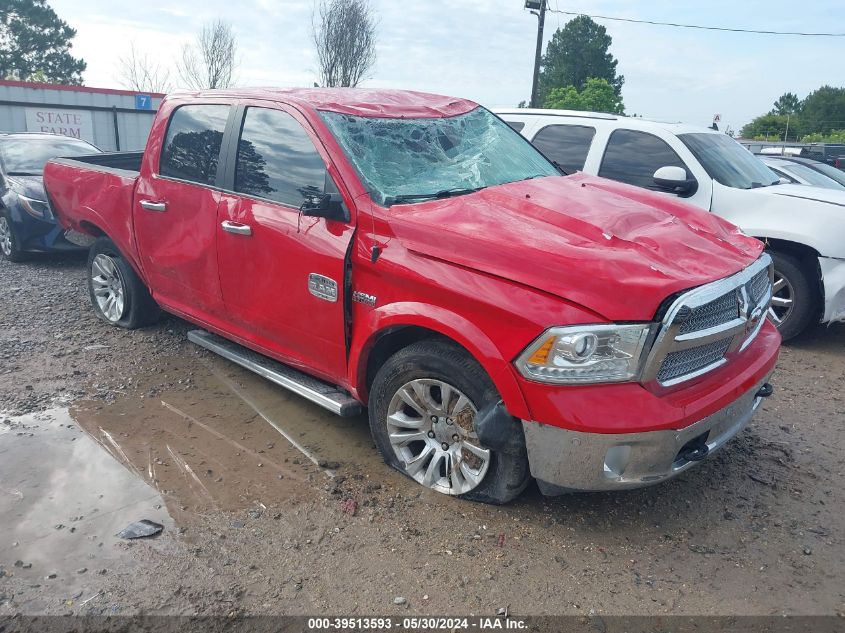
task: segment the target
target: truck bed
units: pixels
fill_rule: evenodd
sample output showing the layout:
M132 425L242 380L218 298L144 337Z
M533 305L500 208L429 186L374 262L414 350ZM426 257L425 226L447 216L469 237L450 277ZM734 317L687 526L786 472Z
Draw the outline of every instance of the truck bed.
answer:
M97 166L117 169L125 171L139 172L143 156L143 151L129 151L125 152L108 152L82 156L78 156L67 160L71 160Z
M134 238L132 231L132 210L135 186L137 181L143 152L120 152L78 157L73 159L61 158L48 161L44 171L44 184L52 210L60 225L68 229L94 236L108 235L122 252L137 264Z

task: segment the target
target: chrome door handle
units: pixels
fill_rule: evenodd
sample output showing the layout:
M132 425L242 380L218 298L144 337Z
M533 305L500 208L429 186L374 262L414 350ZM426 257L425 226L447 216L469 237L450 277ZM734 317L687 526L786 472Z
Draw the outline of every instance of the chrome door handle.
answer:
M223 231L235 234L240 235L248 236L252 234L252 230L250 226L233 222L226 220L221 223Z
M148 200L140 200L140 206L145 209L149 211L160 212L165 212L167 207L166 202L156 202Z

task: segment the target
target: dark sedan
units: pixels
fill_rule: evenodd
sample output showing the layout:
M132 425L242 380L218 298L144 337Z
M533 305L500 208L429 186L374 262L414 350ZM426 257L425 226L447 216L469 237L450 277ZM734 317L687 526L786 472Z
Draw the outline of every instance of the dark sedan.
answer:
M42 183L43 168L47 160L57 157L70 157L100 153L99 149L85 141L58 135L20 133L16 134L0 134L0 255L13 262L23 261L28 253L75 250L81 248L66 240L63 229L57 224L50 208Z

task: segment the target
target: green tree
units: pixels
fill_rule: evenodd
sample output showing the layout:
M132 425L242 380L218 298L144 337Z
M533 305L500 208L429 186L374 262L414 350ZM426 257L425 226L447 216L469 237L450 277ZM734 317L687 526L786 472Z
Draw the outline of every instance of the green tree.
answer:
M845 88L836 88L826 85L810 93L804 100L801 115L803 130L807 133L819 133L825 136L835 129L842 129L845 124Z
M759 140L778 140L782 141L797 140L802 133L800 117L774 114L766 114L756 118L742 128L740 132L741 137Z
M836 130L832 130L829 134L825 135L818 133L812 133L801 138L801 141L805 143L828 143L845 144L845 129L840 129Z
M563 109L624 114L624 106L621 96L616 94L612 85L606 79L590 78L586 80L584 88L580 91L574 86L554 88L548 93L543 107L555 109Z
M794 93L788 92L778 98L774 103L770 114L781 115L790 115L795 114L801 111L801 101Z
M544 103L550 91L555 88L574 86L579 92L584 89L589 78L604 79L612 86L615 94L620 97L624 78L616 73L617 61L609 51L612 41L605 28L586 16L581 15L573 19L554 33L542 58L539 80L539 102Z
M39 76L51 82L80 85L86 64L83 60L74 58L70 53L71 41L76 34L75 30L59 18L45 0L1 0L0 5L0 76L27 81Z

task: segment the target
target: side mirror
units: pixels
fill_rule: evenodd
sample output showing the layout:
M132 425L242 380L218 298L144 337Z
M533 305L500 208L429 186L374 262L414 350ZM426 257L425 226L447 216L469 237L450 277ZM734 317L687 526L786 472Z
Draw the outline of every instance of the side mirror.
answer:
M667 191L683 196L689 196L695 193L698 182L693 178L688 179L687 174L685 169L677 166L665 166L658 169L654 172L653 179L656 186L661 189Z
M322 217L329 220L348 222L350 219L350 214L344 203L336 185L327 170L324 179L324 193L320 194L311 194L306 197L300 208L302 215L310 217Z
M341 196L337 193L326 193L319 195L313 195L306 198L301 207L302 215L310 217L321 217L330 220L349 222L349 214L342 200Z

